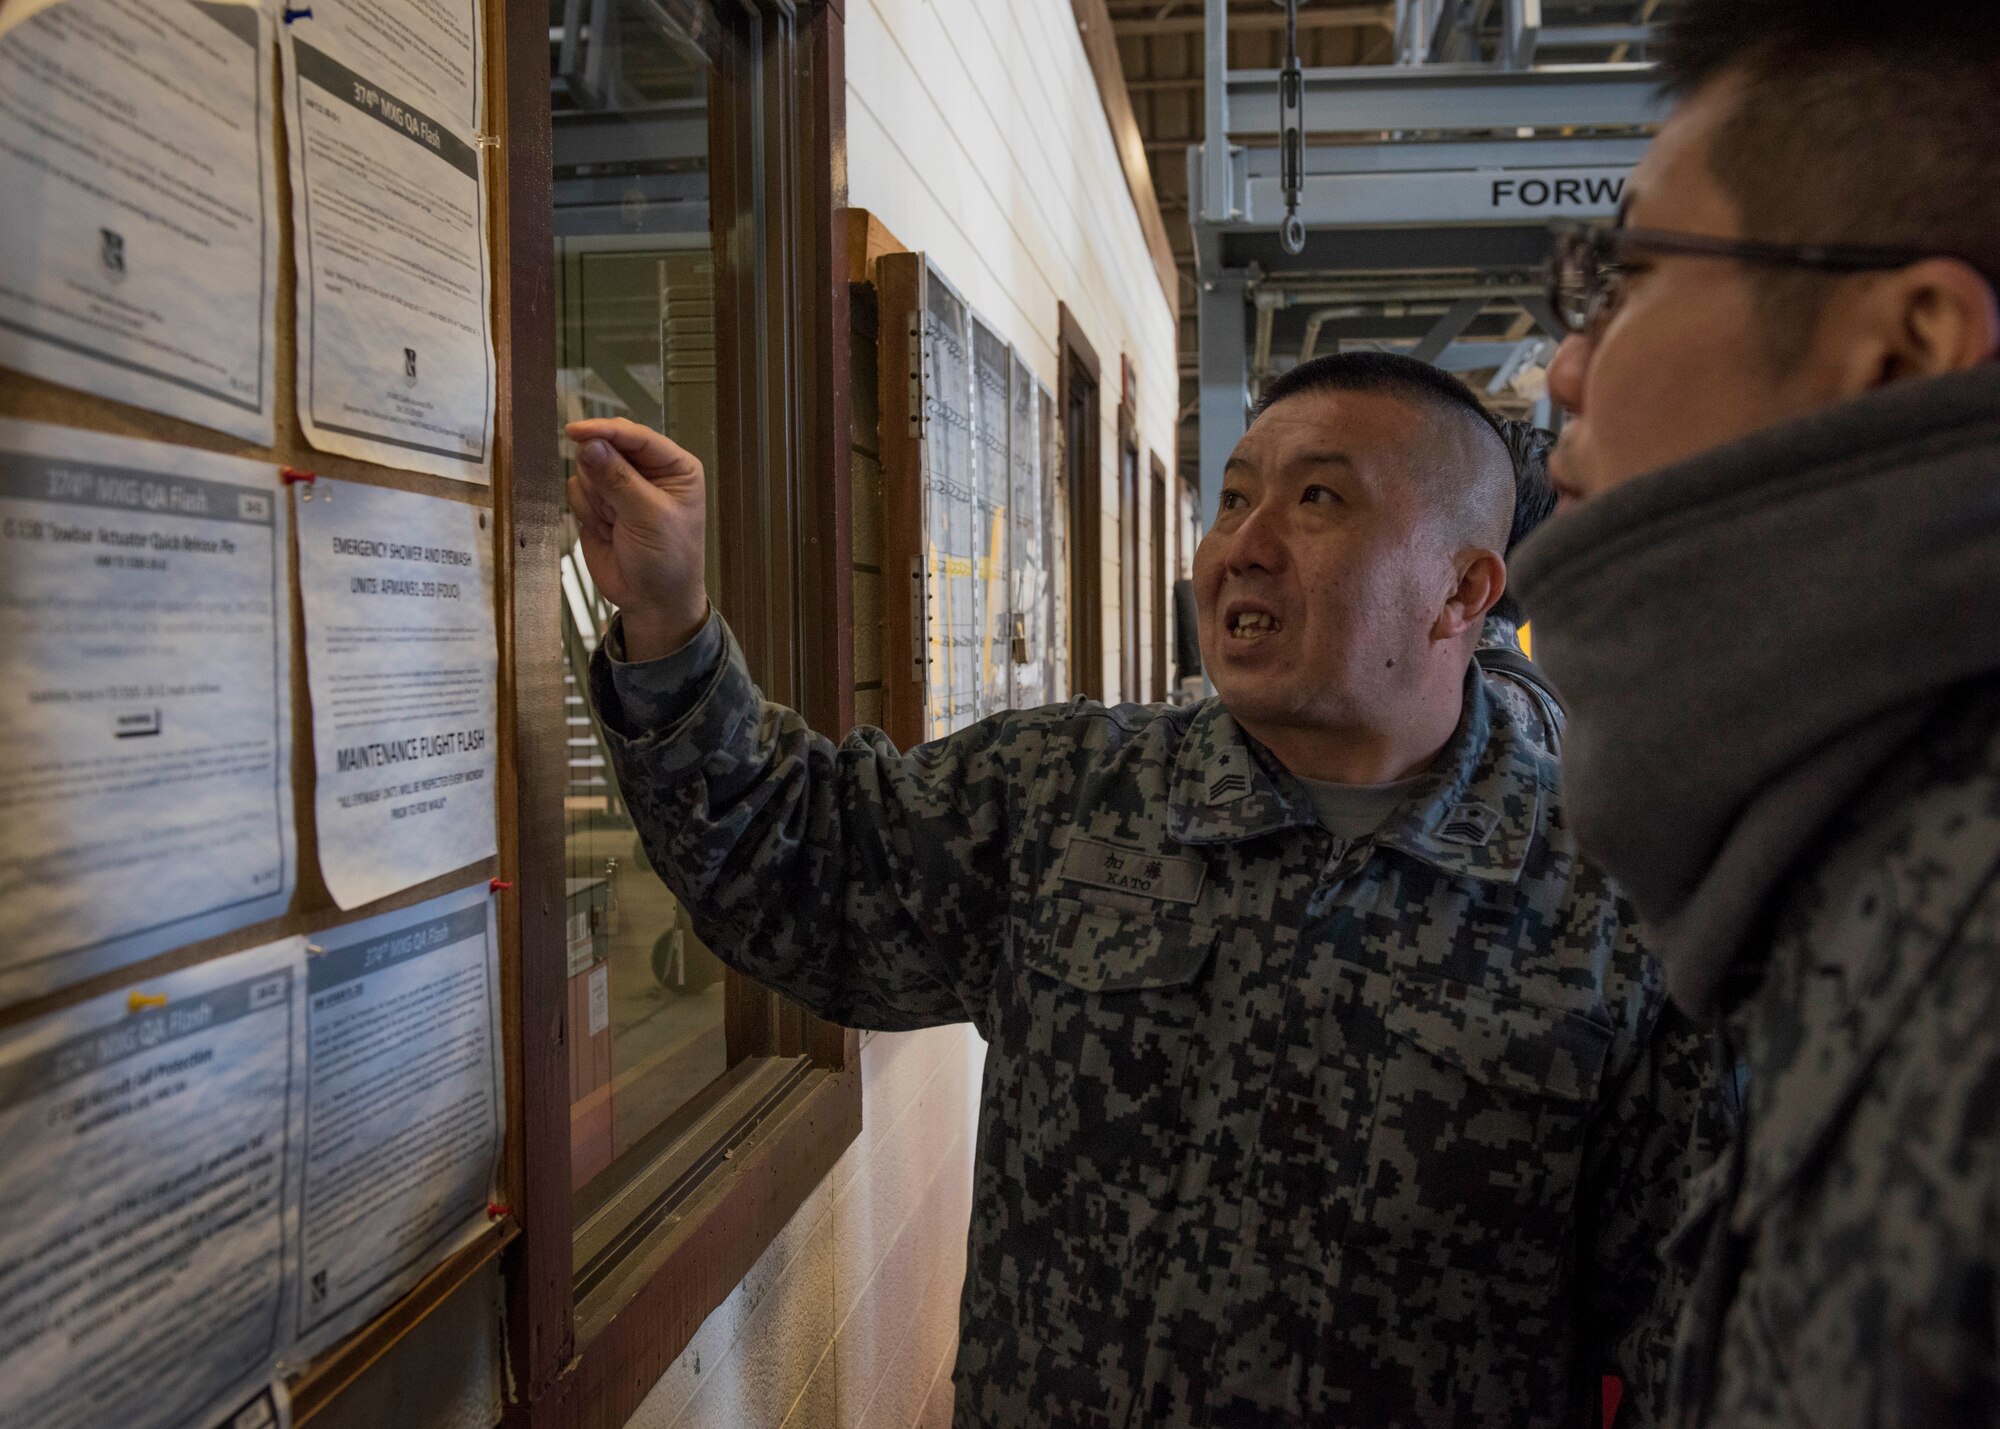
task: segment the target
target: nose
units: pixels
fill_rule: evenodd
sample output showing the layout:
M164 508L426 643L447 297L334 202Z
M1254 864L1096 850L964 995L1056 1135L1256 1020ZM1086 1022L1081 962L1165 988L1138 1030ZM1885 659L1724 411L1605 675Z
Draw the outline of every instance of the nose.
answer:
M1279 514L1272 502L1265 500L1257 503L1236 527L1225 553L1225 568L1232 574L1242 574L1255 569L1270 573L1282 570L1286 561L1286 552Z
M1592 342L1583 334L1572 334L1561 343L1549 367L1547 377L1549 393L1565 412L1575 415L1583 413Z

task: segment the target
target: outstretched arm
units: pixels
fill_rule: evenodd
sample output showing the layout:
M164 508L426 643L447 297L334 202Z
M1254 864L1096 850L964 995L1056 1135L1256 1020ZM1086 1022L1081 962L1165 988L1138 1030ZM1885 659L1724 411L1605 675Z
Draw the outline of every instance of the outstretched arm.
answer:
M905 756L877 731L858 733L839 746L808 729L797 713L763 700L720 620L710 622L702 582L702 472L698 461L664 438L625 421L573 424L581 455L570 489L594 580L622 613L594 662L592 686L622 790L654 866L687 907L697 930L723 960L845 1025L899 1028L980 1017L1008 920L1009 816L1038 759L1041 723L997 717Z

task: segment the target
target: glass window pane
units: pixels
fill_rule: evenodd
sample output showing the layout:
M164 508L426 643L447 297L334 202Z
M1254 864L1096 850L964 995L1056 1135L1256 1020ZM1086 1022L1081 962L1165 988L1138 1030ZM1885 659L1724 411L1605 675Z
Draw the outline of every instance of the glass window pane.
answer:
M977 505L978 481L973 450L975 381L965 304L934 271L928 275L924 338L926 344L925 507L925 554L930 627L927 738L939 738L978 719L982 694L981 655L986 647L983 617L985 592L978 561L987 539Z
M1054 394L1039 384L1036 395L1037 423L1047 528L1049 533L1047 557L1051 573L1047 633L1050 671L1047 698L1052 701L1066 700L1071 695L1069 590L1070 586L1068 527L1069 494L1067 478L1062 465L1062 439L1056 419Z
M717 471L717 274L710 186L710 130L721 42L704 8L666 0L552 0L551 19L560 414L564 420L619 415L664 431ZM587 700L587 664L612 613L594 587L575 543L564 561L569 778L565 801L569 915L573 1183L580 1216L601 1202L616 1158L677 1122L728 1067L723 966L693 933L684 910L649 866L613 779L601 733ZM722 544L711 520L708 579L714 591L723 571Z
M973 557L981 604L977 715L981 717L1012 707L1011 610L1008 528L1010 497L1007 441L1009 417L1008 399L1011 370L1011 349L985 322L972 315L972 395L974 500Z
M1036 382L1026 363L1015 353L1010 364L1008 439L1009 495L1010 638L1012 666L1012 701L1016 708L1035 708L1049 702L1051 684L1047 658L1048 575Z

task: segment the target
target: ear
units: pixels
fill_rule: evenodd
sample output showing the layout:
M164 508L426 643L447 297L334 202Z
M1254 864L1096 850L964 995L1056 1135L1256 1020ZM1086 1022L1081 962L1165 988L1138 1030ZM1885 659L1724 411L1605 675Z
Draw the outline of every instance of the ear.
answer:
M1431 632L1432 641L1451 642L1480 630L1485 616L1504 594L1507 582L1505 561L1493 551L1477 548L1466 548L1457 554L1454 564L1457 575L1457 586L1450 592Z
M1851 319L1866 327L1869 341L1856 344L1848 384L1857 393L1901 380L1940 376L1974 367L2000 356L2000 300L1992 282L1965 261L1942 257L1927 259L1877 279Z

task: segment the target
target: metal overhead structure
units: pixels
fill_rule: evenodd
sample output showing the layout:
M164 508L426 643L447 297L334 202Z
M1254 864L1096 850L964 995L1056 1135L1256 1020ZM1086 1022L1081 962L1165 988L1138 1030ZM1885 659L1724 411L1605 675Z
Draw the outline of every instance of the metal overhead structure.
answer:
M1213 521L1222 467L1245 428L1253 396L1270 377L1312 354L1359 348L1406 352L1468 377L1499 410L1529 414L1540 396L1538 378L1559 334L1541 292L1550 219L1611 217L1663 108L1644 45L1672 0L1400 0L1393 8L1395 64L1331 68L1230 70L1225 57L1232 18L1227 0L1205 0L1204 141L1187 149L1190 208L1198 294L1200 467L1204 521ZM1305 25L1315 8L1302 0L1273 0L1290 17Z
M562 0L559 23L550 25L555 234L564 237L618 236L641 240L669 234L704 240L710 229L708 188L709 122L705 72L698 58L701 42L661 0Z

